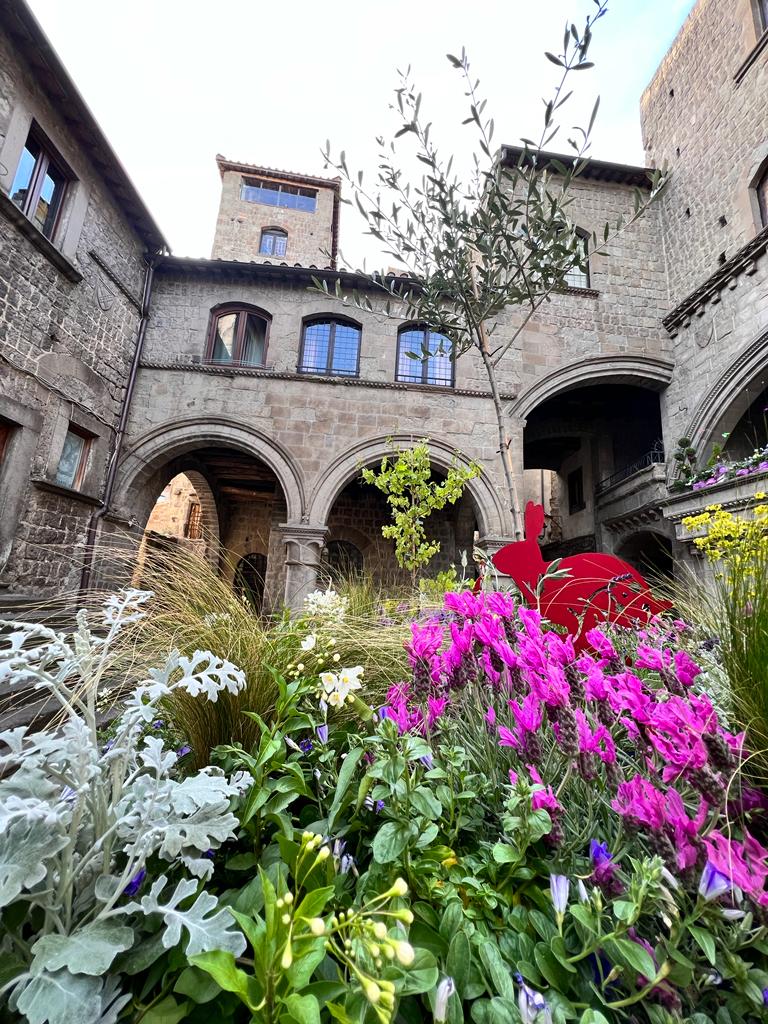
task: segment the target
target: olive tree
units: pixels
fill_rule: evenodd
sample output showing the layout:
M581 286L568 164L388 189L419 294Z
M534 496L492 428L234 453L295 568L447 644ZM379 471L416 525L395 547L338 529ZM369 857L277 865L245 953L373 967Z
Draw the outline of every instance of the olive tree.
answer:
M406 268L404 276L378 273L368 275L367 289L345 292L340 280L332 290L326 281L314 280L315 288L371 312L383 306L371 298L371 286L385 293L383 308L388 316L423 322L448 339L455 359L472 350L478 352L486 372L497 419L499 451L516 538L523 535L511 448L512 442L499 384L499 367L532 318L555 291L565 289L569 270L586 267L587 254L583 238L570 216L574 183L587 167L591 134L600 102L596 102L586 126L573 128L566 141L571 154L567 159L556 159L546 152L560 132L573 76L594 66L588 58L595 23L605 15L607 0L593 0L595 9L582 28L567 23L561 52L544 56L561 71L552 95L544 101L543 124L538 141L523 139L519 158L511 162L494 150L494 126L464 50L447 58L463 80L467 109L463 123L475 131L470 173L462 177L454 171L454 157L445 157L433 139L432 127L422 112L422 96L412 84L410 69L402 74L392 107L401 124L391 140L378 137L379 159L374 186L368 186L362 172L353 173L342 150L335 158L328 142L323 152L327 165L336 169L347 185L370 234L382 244L383 253ZM593 233L587 243L591 252L606 251L612 240L640 217L664 187L663 173L650 174L648 190L635 189L633 210ZM406 143L425 171L412 181L402 167L400 147ZM498 330L502 313L514 324L502 339ZM417 359L444 352L413 353Z

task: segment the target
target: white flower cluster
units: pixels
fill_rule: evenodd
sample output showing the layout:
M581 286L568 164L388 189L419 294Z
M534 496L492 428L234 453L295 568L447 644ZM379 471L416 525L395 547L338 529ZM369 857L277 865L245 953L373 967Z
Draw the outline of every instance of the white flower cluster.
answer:
M327 622L338 623L343 621L348 609L349 599L340 595L329 587L326 591L317 590L307 595L304 603L305 613L311 617L321 618Z
M321 697L329 705L333 707L341 707L346 702L352 702L354 698L354 691L359 690L361 686L360 677L363 673L363 667L359 665L352 668L344 668L337 674L328 670L320 674L321 690Z

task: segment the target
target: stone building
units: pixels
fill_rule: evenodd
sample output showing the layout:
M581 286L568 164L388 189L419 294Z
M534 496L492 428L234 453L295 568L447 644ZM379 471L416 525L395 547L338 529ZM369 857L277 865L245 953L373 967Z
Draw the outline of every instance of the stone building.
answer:
M320 575L362 566L384 580L398 580L390 546L379 533L386 513L380 494L360 483L360 466L374 464L395 443L429 437L436 475L458 458L482 465L462 502L436 517L432 527L443 548L434 568L444 568L475 545L491 550L513 536L500 470L495 416L482 366L471 353L454 362L427 327L346 306L313 288L313 278L343 291L368 287L362 275L337 267L339 181L216 158L223 186L211 260L173 256L22 0L0 0L0 229L4 234L0 258L0 593L8 606L100 581L113 543L175 543L196 549L261 608L298 603ZM641 113L648 166L669 166L672 181L659 202L612 246L610 258L597 252L522 332L505 363L502 385L521 493L544 500L550 515L544 550L549 556L596 548L663 569L693 557L679 522L686 513L715 499L738 508L766 480L758 473L697 491L673 492L676 442L687 435L703 465L718 442L734 457L766 443L764 416L768 326L768 115L765 104L768 51L767 0L699 0L643 97ZM571 217L587 233L633 208L634 189L649 187L646 169L594 160L576 183ZM423 362L407 357L427 343L433 354ZM500 339L515 326L512 312L500 323ZM501 158L513 163L520 151L505 146Z

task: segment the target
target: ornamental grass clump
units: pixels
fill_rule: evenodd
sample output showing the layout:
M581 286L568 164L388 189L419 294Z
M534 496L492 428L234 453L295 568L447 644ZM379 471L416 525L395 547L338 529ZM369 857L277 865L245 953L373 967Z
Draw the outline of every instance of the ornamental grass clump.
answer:
M717 505L708 506L703 513L683 519L683 526L694 535L693 543L705 556L712 569L713 579L707 587L692 584L683 588L682 601L687 601L693 613L717 640L716 649L717 657L727 679L730 698L746 728L750 746L754 753L748 770L768 782L768 596L768 506L763 493L758 493L750 516L738 516Z

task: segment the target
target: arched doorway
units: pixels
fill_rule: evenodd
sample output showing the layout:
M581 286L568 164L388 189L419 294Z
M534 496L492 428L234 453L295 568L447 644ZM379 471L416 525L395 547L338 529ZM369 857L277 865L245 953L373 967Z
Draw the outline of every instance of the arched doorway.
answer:
M624 539L615 553L635 568L651 582L662 579L670 579L673 575L674 562L672 542L668 537L650 530L643 530Z
M260 614L263 609L268 560L266 555L262 553L251 553L240 559L236 566L233 583L234 589L237 594L248 602L256 613Z

